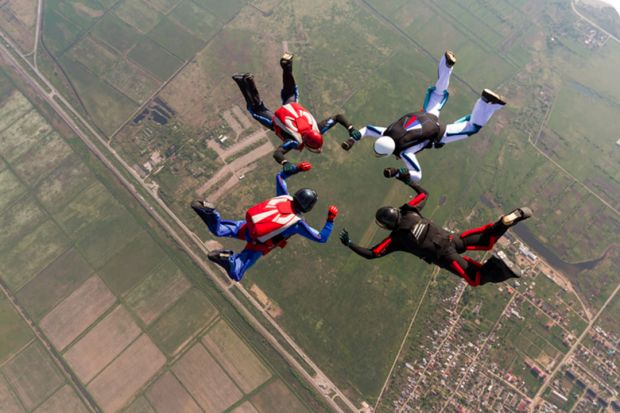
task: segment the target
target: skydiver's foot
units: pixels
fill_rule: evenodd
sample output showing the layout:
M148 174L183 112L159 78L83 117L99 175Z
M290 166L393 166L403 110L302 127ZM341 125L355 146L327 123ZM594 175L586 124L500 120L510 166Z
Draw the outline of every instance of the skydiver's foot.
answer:
M228 271L230 267L230 257L234 256L234 251L222 249L220 250L214 250L208 253L208 259L215 263L223 268Z
M205 200L196 200L192 201L191 206L194 210L198 212L198 211L206 213L211 213L215 210L215 206L212 203Z
M283 70L284 69L290 69L292 68L293 60L294 55L291 53L285 52L282 56L280 60L280 64Z
M250 78L254 76L250 73L235 73L232 77L232 78L235 82L241 86L244 84L245 84L247 78Z
M492 104L498 104L503 106L506 105L506 101L504 97L500 95L489 89L484 89L482 93L481 92L481 97L484 102Z
M453 67L456 62L456 57L454 52L450 50L446 50L444 55L445 57L446 66L450 67L449 68Z
M514 226L519 222L530 218L533 214L532 210L528 207L522 207L516 209L508 214L504 215L502 218L502 223L507 226Z

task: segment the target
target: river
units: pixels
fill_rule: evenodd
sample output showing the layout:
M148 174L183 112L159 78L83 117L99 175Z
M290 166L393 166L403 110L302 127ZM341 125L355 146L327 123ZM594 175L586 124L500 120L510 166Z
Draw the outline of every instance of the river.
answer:
M606 253L597 258L585 261L573 263L565 261L557 255L557 253L540 241L526 225L517 225L510 230L533 251L547 262L550 266L566 275L574 276L583 271L595 268L601 260L605 258ZM485 195L481 195L480 200L487 208L496 208L496 203Z

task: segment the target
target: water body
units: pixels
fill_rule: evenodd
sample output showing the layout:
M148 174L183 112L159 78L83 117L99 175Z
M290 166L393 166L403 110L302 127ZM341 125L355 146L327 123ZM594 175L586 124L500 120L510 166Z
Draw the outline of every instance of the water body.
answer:
M561 258L551 249L538 239L526 225L517 225L510 230L516 235L533 251L539 256L543 258L548 264L557 270L567 275L573 276L578 274L583 271L594 269L600 261L604 259L607 253L606 251L602 256L595 259L573 263L565 261ZM495 202L483 194L479 199L486 207L495 208L496 206Z

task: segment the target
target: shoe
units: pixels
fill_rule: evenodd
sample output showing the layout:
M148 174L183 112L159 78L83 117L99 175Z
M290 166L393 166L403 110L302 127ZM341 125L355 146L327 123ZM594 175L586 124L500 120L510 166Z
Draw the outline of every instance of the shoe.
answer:
M230 264L229 258L235 253L231 250L226 250L222 249L220 250L214 250L208 253L208 259L213 262L222 267L227 271L229 270Z
M282 56L280 60L280 64L283 69L291 68L292 66L294 54L286 52Z
M532 210L528 207L522 207L514 210L508 214L504 215L501 220L504 225L509 226L513 226L519 222L529 218L533 215Z
M215 205L205 200L196 200L192 201L191 206L194 210L199 210L203 212L210 213L212 213L215 209Z
M505 98L489 89L484 89L481 95L482 100L487 103L494 104L505 105L506 103Z
M446 65L450 68L453 67L456 62L456 57L453 51L449 50L446 50L445 55L444 53Z

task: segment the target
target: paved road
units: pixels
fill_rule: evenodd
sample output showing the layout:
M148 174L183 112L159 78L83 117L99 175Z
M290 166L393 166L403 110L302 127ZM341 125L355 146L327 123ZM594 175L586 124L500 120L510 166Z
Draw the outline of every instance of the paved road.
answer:
M312 385L334 411L343 412L342 408L331 398L335 393L350 410L355 412L360 410L350 400L318 367L293 340L267 313L239 283L237 287L265 317L270 324L281 334L284 339L297 354L316 371L315 377L308 374L302 366L229 290L230 284L223 281L202 258L208 251L201 240L196 237L156 194L151 193L136 173L115 151L99 133L75 111L70 115L54 98L58 99L68 108L73 108L44 76L37 69L24 59L24 60L52 92L47 92L16 59L4 44L9 44L15 52L19 50L10 39L0 32L0 36L4 42L0 47L0 52L19 74L52 108L67 124L104 165L109 169L138 202L169 234L204 272L220 289L223 294L255 329L272 345L306 381ZM74 117L80 121L85 127L127 172L134 178L135 182L151 195L148 201L137 191L135 186L125 176L91 140L89 136L79 127ZM194 241L191 246L175 230L152 206L153 202L166 212L167 217L172 219L185 235ZM202 250L202 257L194 251L195 246Z

